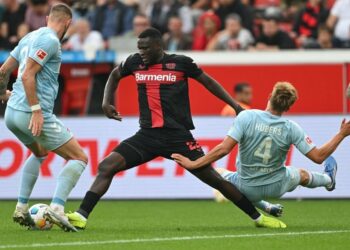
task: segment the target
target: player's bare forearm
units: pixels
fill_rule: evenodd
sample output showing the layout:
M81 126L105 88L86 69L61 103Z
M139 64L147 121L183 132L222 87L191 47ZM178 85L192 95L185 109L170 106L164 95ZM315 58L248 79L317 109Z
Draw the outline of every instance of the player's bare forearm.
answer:
M321 147L312 149L306 156L310 159L316 163L320 164L328 157L333 153L345 137L342 134L338 133L329 141L323 145Z
M230 153L237 143L237 141L236 141L230 137L226 137L223 142L219 144L210 151L204 156L194 161L192 161L185 157L179 154L172 154L171 157L178 163L185 168L190 170L197 169L210 164L220 159L226 155Z
M22 76L22 80L24 89L26 94L27 100L29 104L30 107L35 105L39 104L39 101L37 96L36 85L36 80L35 75L33 75L28 72L24 72Z
M114 97L115 91L117 90L121 77L118 66L117 68L113 69L113 70L110 74L108 79L104 90L103 105L111 105Z
M225 89L214 79L205 73L202 73L196 80L199 82L208 90L214 95L223 101L231 106L236 112L236 114L238 114L242 111L244 110L241 106L237 104Z
M0 96L5 95L6 93L7 87L9 80L11 74L16 67L18 67L18 62L11 56L10 56L1 67L0 70Z

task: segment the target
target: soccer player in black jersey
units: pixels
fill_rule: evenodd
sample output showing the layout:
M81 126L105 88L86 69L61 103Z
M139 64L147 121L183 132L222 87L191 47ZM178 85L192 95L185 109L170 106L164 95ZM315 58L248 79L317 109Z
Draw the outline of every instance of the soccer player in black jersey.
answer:
M86 194L77 212L67 214L70 221L76 228L85 228L88 216L99 200L108 189L115 174L142 164L160 156L170 159L172 153L177 152L193 160L202 157L204 153L191 134L190 130L194 129L190 109L188 90L188 78L193 78L203 85L209 91L223 101L233 107L238 114L242 109L230 96L219 83L205 73L195 64L191 58L185 56L165 53L162 47L162 38L160 32L153 28L149 28L140 34L138 42L139 53L131 55L120 65L112 71L105 87L103 102L103 111L108 118L121 121L122 119L113 103L113 98L121 79L130 75L134 75L138 88L138 98L140 114L140 129L136 134L122 142L99 164L97 177L89 190ZM209 165L190 172L205 183L219 191L253 219L258 226L277 228L283 227L283 223L275 219L261 215L244 195L233 185L222 177Z

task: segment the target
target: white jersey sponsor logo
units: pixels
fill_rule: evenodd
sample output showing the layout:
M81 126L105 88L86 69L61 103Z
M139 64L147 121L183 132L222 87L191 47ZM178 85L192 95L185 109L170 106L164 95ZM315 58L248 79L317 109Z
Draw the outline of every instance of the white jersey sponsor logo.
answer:
M176 82L177 80L177 76L171 73L165 74L148 74L136 73L135 76L135 78L137 82L146 81L151 81L168 82Z

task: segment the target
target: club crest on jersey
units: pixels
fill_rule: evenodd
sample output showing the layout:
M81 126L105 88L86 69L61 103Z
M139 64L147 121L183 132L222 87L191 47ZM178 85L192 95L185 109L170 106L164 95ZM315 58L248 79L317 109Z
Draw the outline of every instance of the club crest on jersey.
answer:
M165 65L167 69L172 69L170 70L175 69L176 65L176 63L166 63Z
M36 53L36 55L39 59L44 60L48 54L43 49L39 49Z
M312 144L312 142L311 138L307 136L306 138L306 142L309 144Z

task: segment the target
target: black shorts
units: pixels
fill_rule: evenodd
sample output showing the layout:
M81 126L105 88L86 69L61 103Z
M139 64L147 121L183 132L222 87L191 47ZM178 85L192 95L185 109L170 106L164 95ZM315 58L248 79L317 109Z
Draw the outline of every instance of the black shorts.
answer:
M129 168L143 164L159 156L169 159L171 159L171 154L175 153L179 153L187 157L192 160L195 160L203 156L204 154L202 149L193 137L190 131L178 129L152 128L151 129L141 128L135 135L121 142L113 151L122 155L126 162L126 167Z

